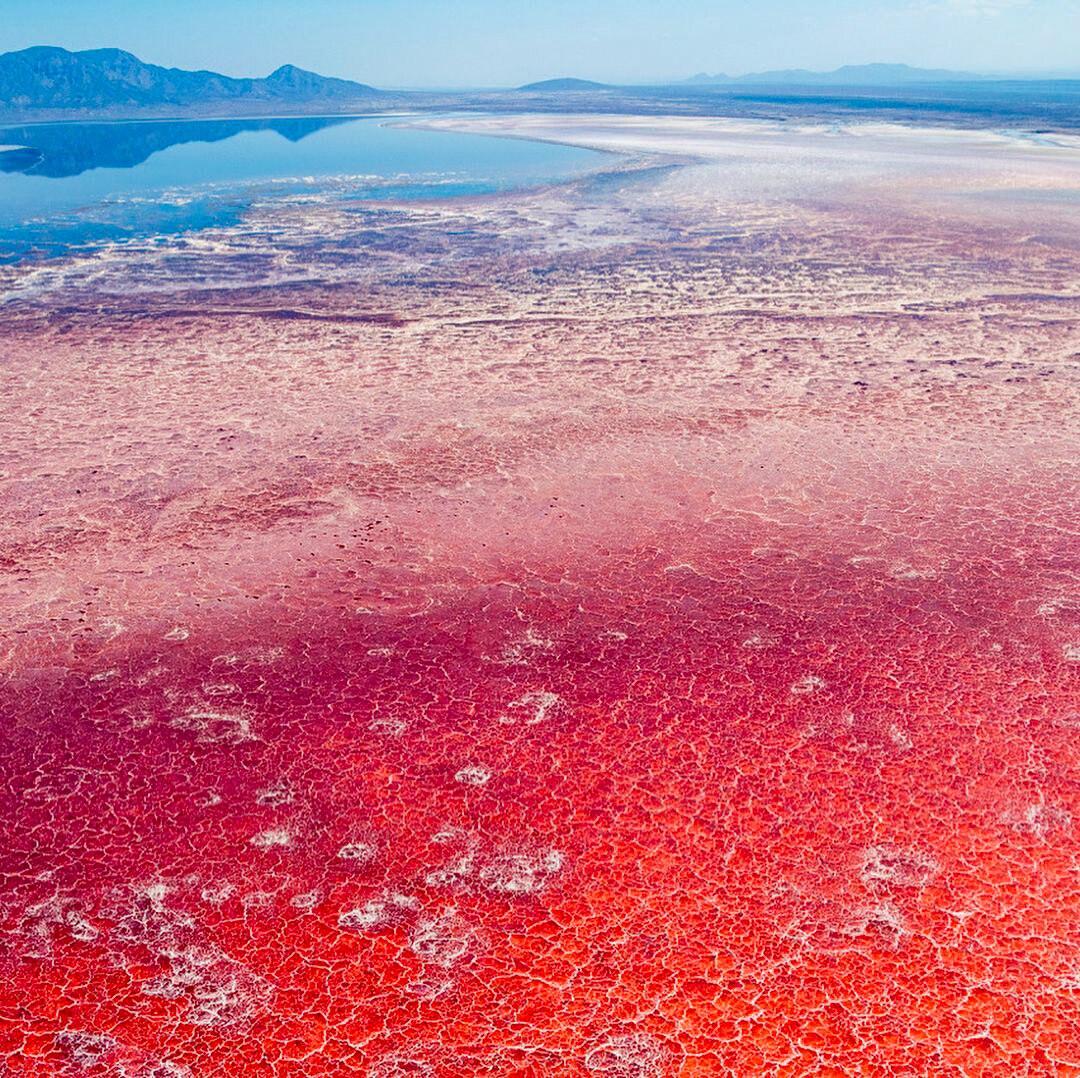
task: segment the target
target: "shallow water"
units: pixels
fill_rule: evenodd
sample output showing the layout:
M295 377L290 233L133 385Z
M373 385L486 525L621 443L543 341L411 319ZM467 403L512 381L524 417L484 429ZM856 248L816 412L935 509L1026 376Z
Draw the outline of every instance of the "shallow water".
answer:
M595 168L605 159L596 151L559 145L403 127L386 118L315 117L287 119L178 121L31 125L0 130L0 147L25 147L0 153L0 261L18 261L32 254L56 255L90 244L185 231L235 222L256 202L274 198L427 198L482 194L562 180Z

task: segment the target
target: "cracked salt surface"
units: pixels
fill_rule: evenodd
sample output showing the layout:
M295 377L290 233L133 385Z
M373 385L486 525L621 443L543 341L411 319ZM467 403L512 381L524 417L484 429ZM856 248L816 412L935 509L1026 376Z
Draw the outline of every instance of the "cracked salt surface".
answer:
M1076 1029L1078 801L1076 457L1080 226L1068 203L1008 198L1010 186L1075 184L1076 147L967 132L548 115L455 118L491 132L541 133L696 159L691 166L454 205L265 205L244 229L131 248L24 277L4 309L0 684L5 809L1 1053L15 1078L106 1072L125 1078L366 1075L447 1078L693 1078L716 1074L1063 1074L1080 1063Z

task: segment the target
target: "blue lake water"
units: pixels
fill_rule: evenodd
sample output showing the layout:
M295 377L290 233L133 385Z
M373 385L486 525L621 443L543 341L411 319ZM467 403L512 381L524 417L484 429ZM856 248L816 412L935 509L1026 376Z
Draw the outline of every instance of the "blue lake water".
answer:
M546 143L410 128L385 118L317 118L171 121L32 125L0 128L0 146L25 148L0 153L0 262L16 262L30 256L55 256L89 245L234 223L257 200L309 194L333 198L392 199L440 198L491 193L559 181L600 168L609 158L594 151Z

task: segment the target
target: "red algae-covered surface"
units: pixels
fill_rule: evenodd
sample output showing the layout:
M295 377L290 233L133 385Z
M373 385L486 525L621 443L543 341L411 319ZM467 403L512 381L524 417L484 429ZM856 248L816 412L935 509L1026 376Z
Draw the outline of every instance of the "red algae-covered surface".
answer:
M1080 304L1079 150L1067 143L865 127L846 131L553 117L488 126L683 160L558 189L437 205L281 206L242 227L7 274L0 316L0 613L2 956L0 1043L6 1074L139 1078L525 1078L703 1078L707 1076L1080 1075L1080 548L1078 535Z

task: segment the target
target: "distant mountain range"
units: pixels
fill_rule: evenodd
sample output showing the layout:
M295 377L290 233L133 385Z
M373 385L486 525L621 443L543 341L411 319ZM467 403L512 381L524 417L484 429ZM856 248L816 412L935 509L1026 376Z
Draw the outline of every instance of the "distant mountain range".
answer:
M39 46L0 55L0 112L33 115L57 112L91 114L158 114L215 109L231 112L247 109L260 112L296 105L323 104L337 108L352 102L367 107L385 95L365 84L318 75L290 65L282 66L265 78L234 78L208 71L188 71L148 64L117 48L73 52L57 47Z
M45 121L124 120L192 120L347 115L395 110L520 109L527 98L528 108L546 111L578 110L657 111L673 107L702 114L728 114L744 98L770 99L797 87L805 88L804 96L837 98L829 108L856 109L855 98L893 96L899 87L911 87L916 98L947 97L951 100L925 103L921 113L955 114L965 109L987 114L986 95L998 87L998 108L1017 122L1050 123L1076 128L1076 83L1049 83L934 69L879 63L841 67L828 73L791 69L738 76L700 74L682 82L651 85L617 86L586 79L565 77L532 82L511 90L384 91L362 83L323 76L286 64L264 78L235 78L208 71L191 71L148 64L117 48L72 52L58 47L39 46L0 55L0 124L5 126ZM45 166L15 137L0 130L0 172L82 167L83 155L61 165L55 151ZM148 149L156 137L141 131L125 150L135 155ZM1017 105L1015 95L1027 85L1040 95L1038 104ZM912 110L917 104L906 100L888 107ZM87 145L85 159L95 158L97 150ZM38 137L27 145L40 149Z
M780 85L867 86L894 86L907 84L981 81L990 77L944 69L929 69L914 67L904 64L872 63L860 65L847 65L828 72L817 72L804 69L789 69L761 72L734 77L723 74L709 75L703 73L686 80L684 84L707 86L740 85Z

